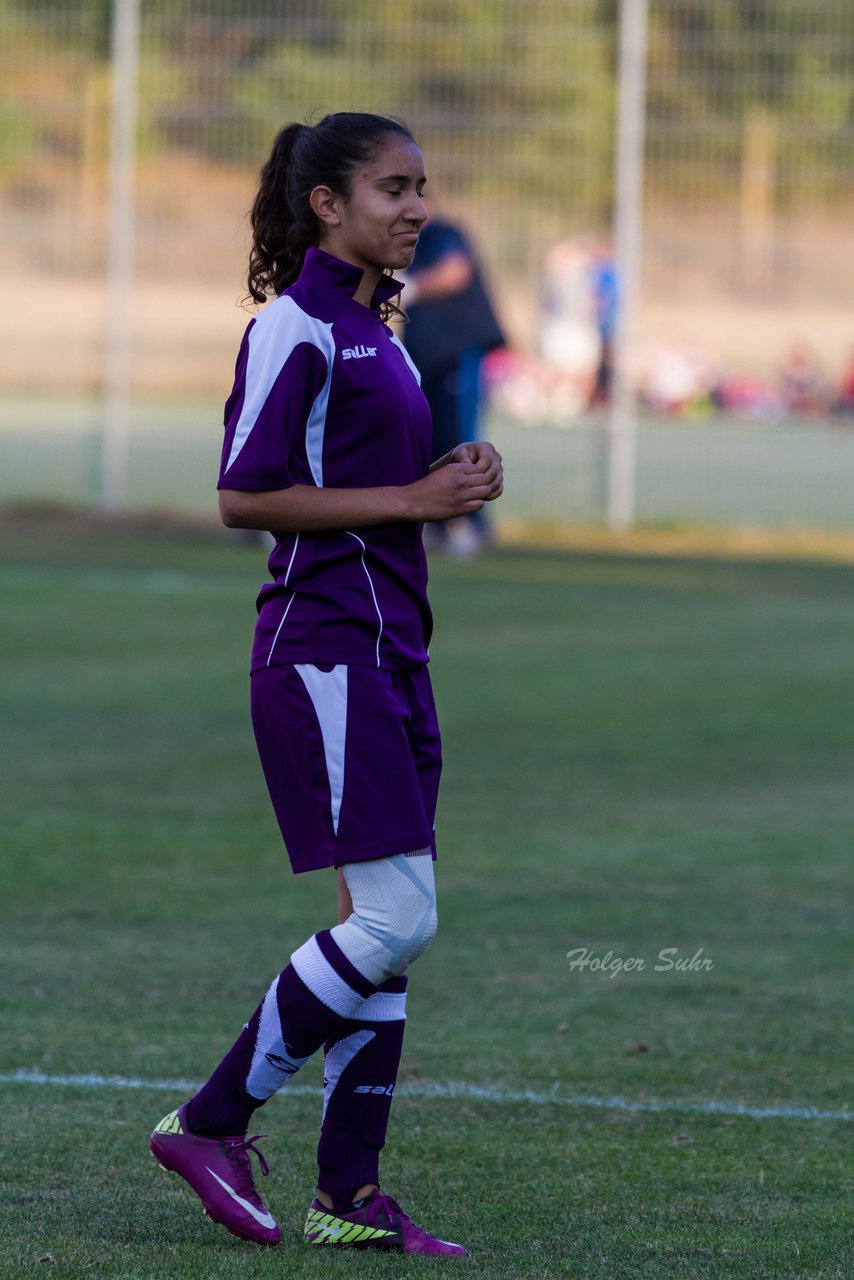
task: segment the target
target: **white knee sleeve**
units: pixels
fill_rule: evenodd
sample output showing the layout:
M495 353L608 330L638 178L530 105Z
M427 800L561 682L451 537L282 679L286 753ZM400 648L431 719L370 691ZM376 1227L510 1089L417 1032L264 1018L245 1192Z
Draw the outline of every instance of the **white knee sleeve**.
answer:
M346 922L330 930L332 937L350 961L369 981L378 985L390 977L401 974L425 951L435 936L437 928L436 894L431 852L427 850L413 856L402 854L391 857L342 866L342 871L353 901L353 911Z

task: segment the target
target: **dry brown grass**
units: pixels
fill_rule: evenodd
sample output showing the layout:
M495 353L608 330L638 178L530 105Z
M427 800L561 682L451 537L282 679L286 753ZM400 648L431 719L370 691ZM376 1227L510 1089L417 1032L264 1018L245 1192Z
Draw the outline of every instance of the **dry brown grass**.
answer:
M556 522L504 519L498 525L499 545L613 555L737 559L760 561L797 560L854 564L854 533L794 529L773 530L684 525L669 527L642 526L623 532L613 531L601 526L561 524Z

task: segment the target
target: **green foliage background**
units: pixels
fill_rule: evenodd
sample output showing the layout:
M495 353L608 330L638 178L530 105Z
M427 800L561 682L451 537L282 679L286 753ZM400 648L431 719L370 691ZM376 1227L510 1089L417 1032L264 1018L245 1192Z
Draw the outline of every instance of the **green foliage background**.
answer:
M604 213L610 202L617 0L529 0L523 5L502 0L313 0L261 0L153 0L143 6L142 97L146 148L186 147L215 161L255 165L282 119L341 104L399 112L447 158L444 176L474 195L507 195L509 177L516 193L550 202L568 200L587 219ZM739 166L744 116L758 106L772 113L781 135L780 156L783 194L809 202L850 193L850 146L854 129L854 8L837 0L675 0L651 0L648 83L650 128L663 142L650 148L650 178L663 184L691 172L685 161L699 150L715 164L716 182L724 191ZM0 0L0 23L16 46L50 62L71 93L75 82L92 74L109 56L111 5L105 0L81 0L68 8L50 0ZM7 87L0 122L0 154L56 150L57 125L48 112L40 119L25 91Z

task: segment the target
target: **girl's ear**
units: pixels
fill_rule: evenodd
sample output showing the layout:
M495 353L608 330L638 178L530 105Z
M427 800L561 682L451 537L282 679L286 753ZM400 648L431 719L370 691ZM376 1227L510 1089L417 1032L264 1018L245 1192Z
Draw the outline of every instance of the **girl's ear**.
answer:
M341 220L338 208L338 197L328 186L317 186L312 191L309 198L309 202L313 212L320 222L329 227L340 225Z

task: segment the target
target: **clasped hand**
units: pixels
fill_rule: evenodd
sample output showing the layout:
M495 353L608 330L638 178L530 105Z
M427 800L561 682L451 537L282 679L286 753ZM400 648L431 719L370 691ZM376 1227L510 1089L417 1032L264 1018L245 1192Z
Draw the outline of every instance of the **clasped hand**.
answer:
M423 521L442 521L480 510L485 502L495 500L503 493L503 472L501 456L490 442L468 442L460 445L435 463L426 477L412 486L416 518Z
M491 501L501 496L503 489L503 469L501 456L491 443L484 441L459 444L450 454L451 463L470 463L482 476L489 489L487 501Z

